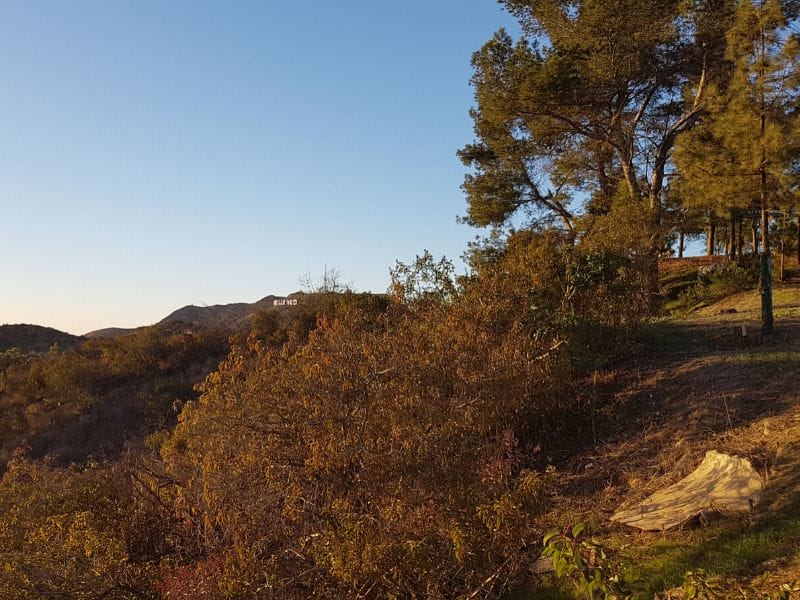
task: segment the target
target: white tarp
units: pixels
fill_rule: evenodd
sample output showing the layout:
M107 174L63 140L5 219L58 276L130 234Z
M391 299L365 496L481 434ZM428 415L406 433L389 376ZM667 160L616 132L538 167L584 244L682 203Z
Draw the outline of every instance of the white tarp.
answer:
M697 469L679 482L655 493L631 509L619 510L612 516L611 520L644 530L665 530L686 522L707 510L731 511L748 510L757 502L762 488L761 479L748 460L740 457L727 455L712 450L707 452L703 461Z

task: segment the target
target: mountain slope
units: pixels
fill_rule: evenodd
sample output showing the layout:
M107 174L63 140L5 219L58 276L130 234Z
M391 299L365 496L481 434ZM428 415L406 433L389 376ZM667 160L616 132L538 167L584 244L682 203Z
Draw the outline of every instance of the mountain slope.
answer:
M0 326L0 352L15 348L28 352L47 352L53 344L57 344L63 348L70 347L80 342L82 338L52 328L29 324L6 324Z
M193 326L201 326L234 331L246 327L255 314L261 311L269 309L287 310L294 306L300 306L309 295L297 292L285 297L269 295L253 303L233 303L229 304L205 306L187 305L171 313L159 322L159 324L181 322Z
M84 334L84 337L91 339L110 339L130 334L137 330L134 328L130 328L110 327L92 331Z

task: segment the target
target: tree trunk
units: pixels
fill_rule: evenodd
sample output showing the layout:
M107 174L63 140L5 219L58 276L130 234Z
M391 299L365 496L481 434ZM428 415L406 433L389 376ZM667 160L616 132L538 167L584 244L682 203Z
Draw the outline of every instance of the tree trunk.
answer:
M762 335L770 335L774 332L772 294L772 264L769 241L768 220L767 173L766 175L767 157L763 143L766 127L766 104L764 87L766 46L763 26L760 33L761 55L759 63L760 74L760 130L761 152L761 163L759 168L760 180L761 228L762 253L760 263L760 281L762 320L761 329Z
M732 248L730 231L729 230L729 223L724 223L721 228L720 236L724 239L724 254L729 257L731 256Z
M785 211L782 211L781 221L780 248L780 265L779 280L782 284L785 280L785 247L786 215Z
M761 238L763 250L761 254L760 265L760 276L761 308L762 316L761 331L763 335L771 335L774 331L772 292L772 259L770 251L768 231L768 215L766 201L766 174L762 171L762 191Z
M799 268L800 266L800 215L798 215L797 222L797 250L796 254L798 265Z
M762 335L771 335L774 331L772 291L772 259L770 249L768 229L769 225L768 216L766 180L766 170L762 163L760 170L761 188L760 192L761 200L761 239L762 251L760 261L760 279L759 286L761 294L761 329ZM762 112L762 132L764 125L764 117Z
M765 209L762 212L762 226L764 229L762 232L762 246L765 248L761 254L760 263L760 283L762 318L761 329L762 335L771 335L774 331L772 295L772 259L768 243L768 237L764 225L767 220L767 213Z
M758 227L757 223L754 218L751 225L752 231L752 243L753 253L752 251L753 256L760 254L759 248L758 233Z
M733 210L731 210L730 227L730 249L729 256L733 259L735 259L737 255L737 248L736 221Z
M655 314L659 308L661 297L659 285L659 260L662 250L665 245L665 240L661 233L660 220L660 210L656 209L650 211L650 247L646 281L648 296L648 307L651 314Z
M715 239L716 229L715 225L712 220L707 226L707 245L706 250L709 257L715 254Z
M621 157L620 165L622 169L627 188L631 198L637 199L643 197L637 179L632 157L629 155ZM653 202L651 197L651 209Z
M738 218L737 235L737 253L740 258L742 256L743 242L743 220L741 216Z
M683 257L684 248L685 234L685 233L682 227L679 231L678 252L678 257L681 258Z

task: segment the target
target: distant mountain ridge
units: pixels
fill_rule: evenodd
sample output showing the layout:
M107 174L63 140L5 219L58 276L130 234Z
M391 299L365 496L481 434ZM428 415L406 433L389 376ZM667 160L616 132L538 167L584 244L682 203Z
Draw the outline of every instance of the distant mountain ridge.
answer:
M255 314L264 310L273 309L285 312L310 300L315 295L302 292L295 292L286 296L269 295L253 303L241 302L206 306L188 305L174 311L159 321L157 325L173 323L183 323L190 327L206 327L227 330L234 332L247 328ZM55 342L64 347L72 346L86 339L109 339L134 333L138 328L109 327L91 331L81 336L74 335L51 328L29 324L16 324L14 325L0 325L0 352L13 348L18 348L25 351L46 352Z
M302 292L296 292L287 296L281 296L269 295L253 303L236 303L206 306L188 305L176 310L161 320L158 324L181 322L193 326L202 326L225 329L233 331L246 327L258 312L270 309L285 310L302 304L304 299L309 295Z
M15 348L25 352L47 352L55 343L63 348L74 346L83 340L83 336L76 336L53 328L30 324L5 324L0 326L0 353Z
M84 337L92 339L109 339L133 333L138 328L130 328L110 327L89 332L83 335Z

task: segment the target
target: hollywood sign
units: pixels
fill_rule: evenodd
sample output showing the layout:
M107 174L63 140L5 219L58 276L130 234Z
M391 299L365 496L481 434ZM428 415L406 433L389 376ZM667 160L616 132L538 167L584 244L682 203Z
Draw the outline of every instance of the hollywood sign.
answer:
M281 299L273 299L273 306L298 306L298 298L283 298Z

